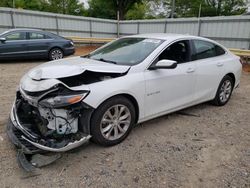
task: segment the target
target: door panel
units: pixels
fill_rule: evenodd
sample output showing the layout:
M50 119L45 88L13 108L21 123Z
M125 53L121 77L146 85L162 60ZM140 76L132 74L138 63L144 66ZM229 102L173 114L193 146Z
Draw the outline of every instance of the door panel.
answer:
M195 101L197 102L201 102L213 99L215 96L217 89L222 78L224 73L224 64L227 60L226 59L225 51L220 47L219 46L208 41L198 40L193 40L192 42L194 49L194 57L193 57L196 61L197 65L196 72L197 76L197 80L195 88Z
M14 33L7 34L4 36L2 37L6 38L6 41L2 43L0 43L0 57L5 58L19 57L23 57L28 56L27 52L28 52L26 36L26 32L12 32Z
M215 97L216 92L224 73L224 60L219 57L214 57L216 58L211 58L199 60L197 60L197 67L196 72L197 76L197 80L195 88L195 96L194 96L196 101L204 101L212 99Z
M41 33L35 32L29 32L28 35L29 40L28 41L28 50L30 54L35 55L42 56L46 56L48 52L50 45L53 39L47 37L49 36L46 35Z
M166 47L162 52L156 59L153 64L153 65L160 60L165 59L176 61L178 64L176 68L172 69L167 69L147 70L144 75L145 77L146 92L145 97L145 116L156 116L164 113L170 111L184 107L189 105L193 103L194 97L194 91L196 79L196 63L191 61L191 56L192 50L189 40L181 40L173 43Z
M174 69L167 69L149 70L145 72L146 93L145 100L145 116L149 116L167 111L170 111L177 108L191 104L193 100L194 89L196 78L196 65L193 61L188 63L184 63L180 64Z

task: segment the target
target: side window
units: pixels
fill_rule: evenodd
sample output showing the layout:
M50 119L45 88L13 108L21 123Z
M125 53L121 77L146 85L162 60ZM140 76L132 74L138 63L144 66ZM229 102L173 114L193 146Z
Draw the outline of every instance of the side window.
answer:
M158 61L164 59L173 60L177 62L178 63L182 63L190 61L190 52L189 41L187 40L182 40L184 41L180 41L176 42L168 47L159 55L158 60Z
M6 40L7 41L22 40L26 40L26 33L24 32L16 32L12 33L8 35L5 36Z
M224 49L217 45L215 47L217 57L218 56L222 55L226 53Z
M193 43L194 43L194 47L196 52L192 57L193 60L197 60L202 59L213 57L225 54L225 51L220 47L210 42L199 40L194 40Z
M49 36L39 33L34 32L30 32L29 35L29 39L33 40L46 39L51 38Z

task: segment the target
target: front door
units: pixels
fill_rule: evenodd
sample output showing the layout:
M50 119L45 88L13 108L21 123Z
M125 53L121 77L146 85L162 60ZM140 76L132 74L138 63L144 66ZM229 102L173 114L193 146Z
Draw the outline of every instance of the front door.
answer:
M155 62L163 59L167 59L177 61L178 65L175 69L166 69L146 70L145 73L146 93L145 94L145 115L147 119L147 117L160 115L173 110L176 109L187 106L192 103L194 94L194 90L196 79L196 73L195 75L196 68L196 64L197 63L190 61L191 48L190 47L190 41L185 40L183 41L178 41L168 47L156 58Z
M26 32L17 31L6 34L2 37L6 39L6 41L0 43L0 57L3 58L10 58L23 57L28 56L28 54Z

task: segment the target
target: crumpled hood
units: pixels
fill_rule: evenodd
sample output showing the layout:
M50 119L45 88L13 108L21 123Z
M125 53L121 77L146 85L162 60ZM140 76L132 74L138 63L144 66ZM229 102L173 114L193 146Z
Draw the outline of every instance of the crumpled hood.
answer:
M30 78L36 80L53 79L66 77L78 75L82 73L87 70L90 71L94 72L113 73L124 73L129 70L130 66L117 65L113 64L85 58L79 57L72 57L74 58L70 58L53 61L46 63L40 65L32 69L27 73Z

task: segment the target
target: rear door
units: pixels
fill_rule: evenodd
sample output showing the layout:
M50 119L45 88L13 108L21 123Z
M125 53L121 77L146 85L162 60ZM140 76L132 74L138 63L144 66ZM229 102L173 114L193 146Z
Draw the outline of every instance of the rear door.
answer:
M51 37L43 33L35 31L29 31L28 34L28 50L31 55L38 56L46 56L48 55L48 51L50 47L51 43L54 40Z
M227 60L225 50L219 46L211 42L203 40L192 40L193 47L194 51L194 55L193 53L192 58L197 64L196 72L197 76L197 79L195 87L195 95L194 97L196 102L201 102L209 100L213 98L214 97L220 82L224 75L224 65Z
M27 38L26 34L27 36L26 32L20 31L14 31L1 36L7 40L4 42L0 42L0 57L3 58L13 58L24 57L28 56Z

